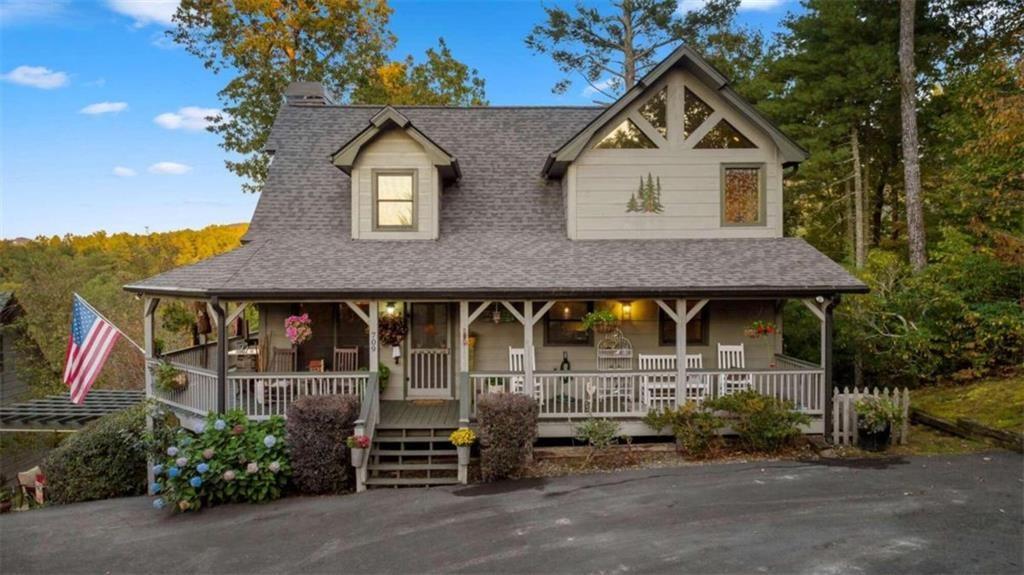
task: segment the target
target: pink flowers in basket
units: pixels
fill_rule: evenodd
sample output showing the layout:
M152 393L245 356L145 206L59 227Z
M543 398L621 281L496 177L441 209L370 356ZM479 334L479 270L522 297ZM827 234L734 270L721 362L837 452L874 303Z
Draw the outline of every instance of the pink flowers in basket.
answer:
M289 316L285 321L285 332L286 336L293 345L299 345L309 340L312 336L311 321L307 312L306 314Z

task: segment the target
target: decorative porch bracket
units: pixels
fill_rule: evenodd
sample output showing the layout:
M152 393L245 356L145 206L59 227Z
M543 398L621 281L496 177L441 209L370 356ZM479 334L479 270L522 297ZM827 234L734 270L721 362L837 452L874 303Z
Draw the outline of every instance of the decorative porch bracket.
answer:
M687 376L687 367L686 356L687 352L686 329L689 322L701 312L709 300L705 299L698 300L693 307L688 309L686 298L676 298L674 309L663 300L657 299L653 301L676 323L676 371L675 394L677 407L685 403L685 387Z

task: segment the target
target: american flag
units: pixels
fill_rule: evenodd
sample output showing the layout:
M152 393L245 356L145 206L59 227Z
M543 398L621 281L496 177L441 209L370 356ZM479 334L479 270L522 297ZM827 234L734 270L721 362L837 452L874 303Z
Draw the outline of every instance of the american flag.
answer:
M82 298L75 294L73 303L71 333L69 337L66 359L66 365L63 378L65 384L69 386L71 401L76 404L82 404L119 336L120 331L93 310Z

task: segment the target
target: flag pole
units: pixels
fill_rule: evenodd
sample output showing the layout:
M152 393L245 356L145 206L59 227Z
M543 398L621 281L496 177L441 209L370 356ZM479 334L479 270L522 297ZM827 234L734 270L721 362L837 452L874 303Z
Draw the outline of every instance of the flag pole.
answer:
M146 352L144 348L138 344L128 336L117 326L77 293L73 292L74 297L78 299L91 310L115 329L126 340L133 345L145 356Z

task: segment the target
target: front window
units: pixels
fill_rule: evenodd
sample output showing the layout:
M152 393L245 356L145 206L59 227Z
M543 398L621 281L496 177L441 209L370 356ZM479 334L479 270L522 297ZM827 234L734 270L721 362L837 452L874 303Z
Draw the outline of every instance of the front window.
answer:
M583 329L582 321L584 316L593 310L593 302L558 302L550 309L545 317L545 346L566 345L593 345L591 332Z
M706 345L708 341L709 313L707 305L696 316L687 323L686 330L687 345ZM659 342L661 346L675 346L676 340L676 322L670 318L666 312L659 307ZM697 302L687 301L687 308L690 309Z
M373 172L373 185L375 208L375 225L376 229L395 230L415 230L415 208L416 170L403 171Z
M764 180L763 167L758 165L748 166L733 165L723 167L722 176L722 225L761 225L765 224Z

